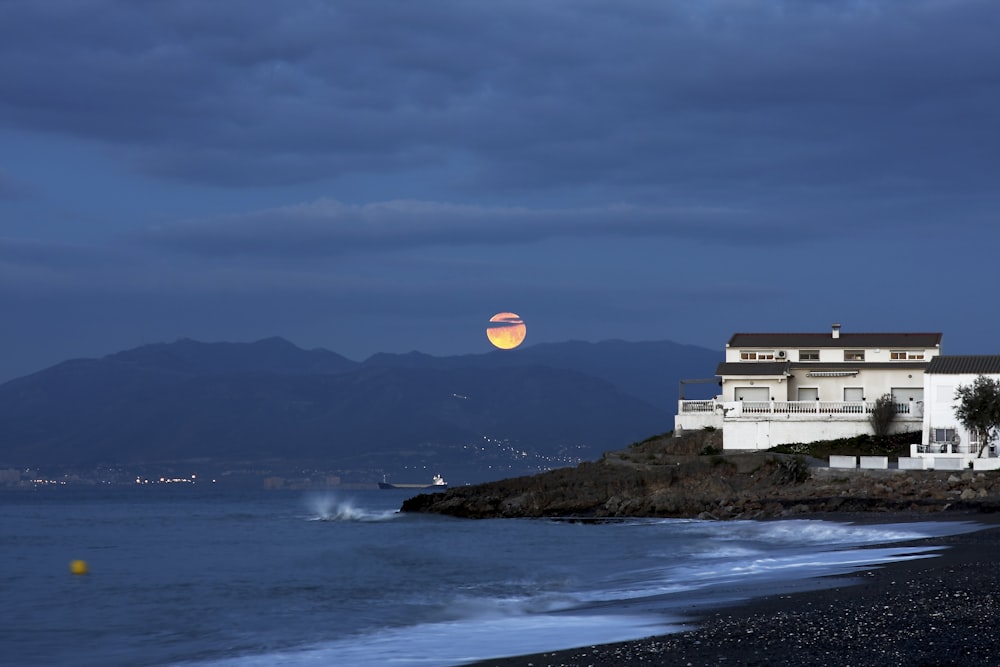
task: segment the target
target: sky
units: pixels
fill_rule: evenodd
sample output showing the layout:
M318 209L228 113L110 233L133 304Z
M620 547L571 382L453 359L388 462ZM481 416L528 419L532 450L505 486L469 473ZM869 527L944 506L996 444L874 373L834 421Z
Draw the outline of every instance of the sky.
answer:
M379 0L368 1L276 0L0 0L0 382L76 357L96 357L145 344L183 339L242 342L279 335L304 348L322 347L359 361L375 353L418 351L439 356L489 351L486 323L495 312L516 312L528 326L525 344L579 340L673 341L720 350L733 332L824 332L836 321L847 332L942 332L944 354L999 354L1000 198L1000 4L994 0Z

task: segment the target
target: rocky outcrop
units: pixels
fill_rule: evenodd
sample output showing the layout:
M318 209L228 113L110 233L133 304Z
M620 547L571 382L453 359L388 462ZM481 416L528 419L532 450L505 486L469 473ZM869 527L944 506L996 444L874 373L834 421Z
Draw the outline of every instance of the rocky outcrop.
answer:
M990 512L1000 507L1000 473L830 469L803 457L766 452L722 455L720 433L699 432L679 438L658 437L606 455L600 460L536 475L450 489L446 492L417 496L405 502L400 511L437 513L468 518L517 517L691 517L725 519L778 517L815 512L936 511L951 509L976 509Z

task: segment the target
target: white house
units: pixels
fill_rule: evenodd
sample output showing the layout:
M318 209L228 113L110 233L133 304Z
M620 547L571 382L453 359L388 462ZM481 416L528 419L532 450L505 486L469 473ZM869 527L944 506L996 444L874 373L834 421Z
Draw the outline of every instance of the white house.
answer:
M960 401L955 397L959 386L971 386L979 375L1000 381L1000 355L940 355L931 360L924 374L924 388L925 404L920 445L911 445L911 457L920 460L919 467L930 468L952 467L958 469L968 468L970 463L977 469L1000 469L997 439L988 443L982 459L978 457L981 443L977 434L971 433L961 425L954 412Z
M844 333L836 323L829 333L735 333L725 347L725 359L716 369L720 392L714 399L690 401L683 398L683 387L688 381L683 380L674 432L707 427L722 428L725 450L757 450L785 444L849 437L873 432L868 419L876 399L888 393L895 402L897 416L892 425L893 432L918 431L923 427L924 371L940 353L941 333Z

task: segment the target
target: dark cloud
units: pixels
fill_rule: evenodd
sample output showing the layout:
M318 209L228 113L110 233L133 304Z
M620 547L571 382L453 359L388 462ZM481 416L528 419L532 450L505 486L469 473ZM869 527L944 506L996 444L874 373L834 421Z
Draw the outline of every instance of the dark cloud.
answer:
M0 201L20 199L31 196L35 190L27 184L19 181L9 175L4 169L0 168Z
M746 212L718 207L667 208L618 205L589 208L560 208L494 207L407 200L351 205L330 199L322 199L313 202L238 215L191 221L152 229L139 238L148 244L208 256L270 256L317 257L432 246L517 245L551 239L601 237L649 237L706 239L723 243L735 243L744 232L775 237L788 226L781 220L747 220ZM802 233L801 239L812 237L810 233Z
M836 320L868 329L960 331L988 347L948 352L992 353L981 303L967 286L995 284L994 265L975 258L998 244L996 179L1000 142L994 113L1000 99L1000 4L992 0L811 0L664 2L641 0L391 0L384 2L240 0L145 2L129 0L5 0L0 6L0 285L1 339L10 347L110 352L130 344L181 337L246 340L275 335L356 355L411 346L431 353L478 350L485 315L509 309L531 321L531 340L669 338L718 346L734 330L822 330Z
M151 269L149 257L138 257L133 253L98 245L77 244L4 238L0 238L0 294L17 295L23 298L33 297L41 293L80 293L94 290L117 292L137 288L137 282L149 284L140 277L143 271Z
M85 265L102 265L108 263L115 254L102 247L6 238L0 237L0 261L8 265L25 265L42 264L55 267L75 267Z
M982 187L1000 145L990 110L997 107L1000 6L988 0L957 2L800 2L752 3L712 0L694 6L640 2L458 2L322 3L235 2L146 4L72 1L6 3L0 35L1 120L7 125L69 133L113 144L126 152L138 168L170 178L227 185L307 182L355 172L400 173L463 161L452 181L470 193L598 186L621 191L658 185L688 204L705 197L751 198L760 187L788 191L816 184L903 193L926 187Z

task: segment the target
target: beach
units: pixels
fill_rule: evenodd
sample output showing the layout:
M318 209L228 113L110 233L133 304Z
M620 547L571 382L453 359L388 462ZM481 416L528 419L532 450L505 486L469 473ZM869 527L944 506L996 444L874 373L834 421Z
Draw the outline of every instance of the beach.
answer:
M747 666L816 665L861 666L983 666L1000 664L1000 634L995 627L1000 609L1000 516L995 514L947 512L938 515L889 513L828 516L824 519L858 523L885 523L932 519L984 523L984 530L908 543L916 546L943 545L937 556L900 562L837 578L831 587L820 590L753 599L731 607L716 609L695 618L690 631L627 642L477 662L474 667L633 667L655 665L736 665Z

